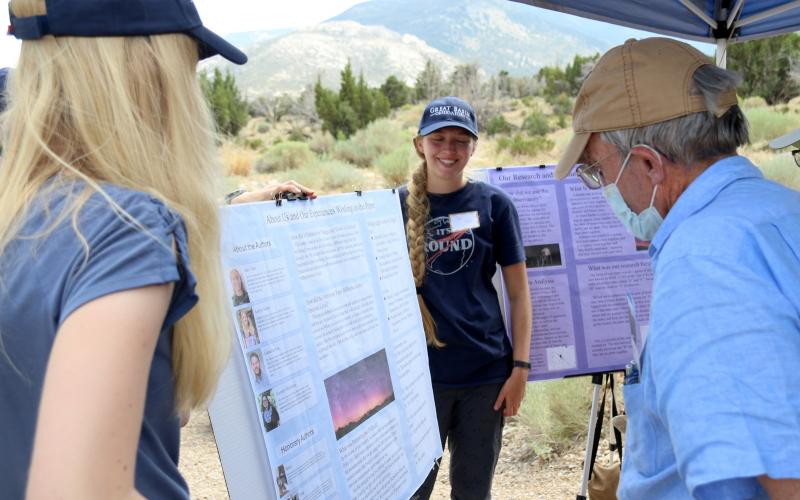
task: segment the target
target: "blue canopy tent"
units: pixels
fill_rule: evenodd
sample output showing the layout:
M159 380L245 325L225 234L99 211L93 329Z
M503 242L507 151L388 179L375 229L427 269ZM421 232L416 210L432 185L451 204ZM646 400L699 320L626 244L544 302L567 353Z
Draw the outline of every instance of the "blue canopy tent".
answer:
M675 37L717 44L716 61L719 66L725 67L727 43L760 38L800 30L800 0L584 0L511 0L521 3L587 18Z

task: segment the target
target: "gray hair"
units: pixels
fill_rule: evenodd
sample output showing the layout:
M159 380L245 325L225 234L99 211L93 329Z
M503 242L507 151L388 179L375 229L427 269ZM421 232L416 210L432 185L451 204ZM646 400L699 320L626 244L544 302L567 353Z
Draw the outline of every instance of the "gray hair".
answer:
M694 113L644 127L602 132L602 140L615 146L624 157L634 145L643 144L652 146L673 162L687 166L722 155L735 154L736 148L749 142L748 124L745 117L738 105L733 105L720 117L715 116L719 110L718 99L722 93L736 87L742 79L739 75L710 64L706 64L698 68L693 75L693 93L704 98L708 111Z

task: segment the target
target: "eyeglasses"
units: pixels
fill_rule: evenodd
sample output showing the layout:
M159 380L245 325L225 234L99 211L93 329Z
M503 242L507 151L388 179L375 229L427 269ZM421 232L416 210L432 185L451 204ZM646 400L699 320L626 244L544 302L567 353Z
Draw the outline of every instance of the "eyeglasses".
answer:
M797 166L800 167L800 149L798 150L793 150L792 153L794 160Z
M599 189L605 185L605 180L602 171L600 171L600 163L606 159L607 157L590 164L584 164L579 166L576 170L575 175L590 189Z

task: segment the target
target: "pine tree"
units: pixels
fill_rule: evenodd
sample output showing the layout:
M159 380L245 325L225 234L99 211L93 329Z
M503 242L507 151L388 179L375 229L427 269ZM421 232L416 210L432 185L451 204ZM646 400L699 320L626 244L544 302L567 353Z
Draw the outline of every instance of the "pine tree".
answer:
M395 109L400 107L408 102L410 91L409 87L403 82L393 75L390 75L381 86L380 89L381 93L385 96L389 103L391 109Z
M795 72L800 61L800 35L793 33L783 35L733 44L728 47L728 64L730 68L742 75L743 80L738 90L743 96L759 96L763 98L770 104L785 102L800 94L800 88L797 81Z
M247 101L242 98L232 73L228 72L223 76L220 70L216 68L213 74L213 80L209 79L208 75L204 72L199 75L199 82L213 115L218 132L230 136L235 136L247 122L249 118Z

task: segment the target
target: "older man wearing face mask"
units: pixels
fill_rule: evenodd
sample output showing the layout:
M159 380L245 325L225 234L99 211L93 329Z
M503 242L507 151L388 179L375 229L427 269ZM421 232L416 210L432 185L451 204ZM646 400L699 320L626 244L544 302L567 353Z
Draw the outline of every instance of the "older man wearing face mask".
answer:
M735 97L736 75L712 65L709 58L685 43L661 38L650 38L614 47L600 59L582 87L576 101L573 125L575 135L557 168L556 178L564 178L578 161L577 175L590 189L602 189L612 209L636 238L649 241L654 275L649 333L640 358L632 362L625 390L628 444L618 494L621 499L682 498L732 499L759 498L800 498L800 194L766 179L748 159L737 155L737 147L748 142L747 124Z

